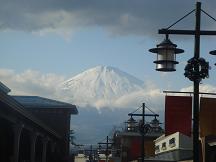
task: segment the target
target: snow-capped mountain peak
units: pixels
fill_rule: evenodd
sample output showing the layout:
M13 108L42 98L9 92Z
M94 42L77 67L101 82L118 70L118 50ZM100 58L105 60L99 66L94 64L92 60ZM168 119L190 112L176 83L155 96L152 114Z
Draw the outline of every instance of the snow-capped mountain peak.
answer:
M143 81L140 80L127 73L124 72L116 68L108 66L97 66L93 68L92 68L81 73L65 81L62 85L62 89L70 96L73 101L80 103L93 105L97 102L104 102L108 103L115 99L119 98L123 96L142 89L143 87Z

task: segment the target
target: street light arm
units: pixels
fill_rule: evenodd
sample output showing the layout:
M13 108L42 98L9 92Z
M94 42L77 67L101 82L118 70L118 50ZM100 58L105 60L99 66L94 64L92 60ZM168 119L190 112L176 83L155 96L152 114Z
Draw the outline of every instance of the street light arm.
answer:
M215 21L216 21L216 19L212 16L203 10L201 9L202 12Z
M97 143L101 145L102 144L113 144L115 143L107 142L109 143L105 142L107 143L103 142L105 143L101 142L102 143Z
M195 30L177 30L163 29L159 29L158 32L158 34L168 34L183 35L195 35ZM216 35L216 31L210 31L204 30L200 30L200 35L206 35L211 36L212 34L212 36Z
M157 114L143 114L145 115L141 114L137 114L129 113L128 116L150 116L159 117L159 115Z

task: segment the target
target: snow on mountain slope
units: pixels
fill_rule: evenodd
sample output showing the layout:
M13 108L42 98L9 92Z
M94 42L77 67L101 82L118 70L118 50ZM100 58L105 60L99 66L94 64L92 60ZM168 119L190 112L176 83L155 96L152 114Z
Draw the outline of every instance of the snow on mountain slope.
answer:
M81 73L67 80L63 83L62 83L61 87L66 95L74 102L77 104L83 104L96 105L100 107L106 106L113 103L116 100L121 97L137 91L142 91L144 82L136 78L131 75L124 72L118 69L113 67L103 66L98 66L93 68L92 68Z

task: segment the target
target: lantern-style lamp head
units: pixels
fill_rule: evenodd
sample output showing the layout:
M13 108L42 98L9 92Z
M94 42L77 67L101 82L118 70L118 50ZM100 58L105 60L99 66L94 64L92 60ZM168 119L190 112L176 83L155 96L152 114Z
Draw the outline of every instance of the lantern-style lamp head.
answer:
M151 122L150 121L151 127L155 128L159 127L160 123L161 124L157 118L155 117Z
M216 50L214 50L212 51L208 52L212 55L216 55ZM215 65L216 65L216 64L215 63Z
M101 150L101 146L100 144L97 150L97 153L100 154Z
M159 133L163 133L163 130L161 126L159 125L163 123L160 123L158 119L156 117L155 115L155 117L150 123L152 130L151 128L152 132Z
M210 51L209 54L214 55L216 55L216 50L212 50L214 51Z
M176 49L177 45L172 43L168 37L168 35L166 35L166 37L161 43L157 45L157 48L153 48L149 50L150 52L158 54L157 55L157 60L153 62L156 64L156 70L158 71L167 72L176 71L175 66L175 65L179 63L176 60L176 54L179 54L184 52L184 50L177 48Z
M135 131L136 129L137 124L136 126L137 123L136 120L134 120L132 116L131 116L129 120L127 122L127 130L130 131Z

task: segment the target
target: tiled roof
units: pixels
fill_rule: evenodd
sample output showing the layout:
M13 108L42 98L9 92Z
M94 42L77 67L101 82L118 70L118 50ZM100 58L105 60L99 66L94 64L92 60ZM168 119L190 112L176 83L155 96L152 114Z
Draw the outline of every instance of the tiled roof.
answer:
M50 99L37 96L12 96L14 99L25 107L28 108L66 108L74 110L72 112L72 113L77 114L78 112L76 106L68 103L58 101Z
M0 83L0 90L7 94L8 93L11 91L8 87L1 82Z
M23 117L28 119L39 126L44 129L48 132L52 134L58 138L62 138L61 135L60 135L54 130L48 126L42 121L38 118L33 115L34 114L27 112L29 111L26 111L25 107L11 96L5 93L4 91L0 90L0 101L5 104L7 109L12 110L12 112L15 112L16 116L18 113L18 117L19 115L23 116ZM9 116L11 115L9 112ZM2 110L4 110L3 108ZM13 114L15 113L11 113Z

